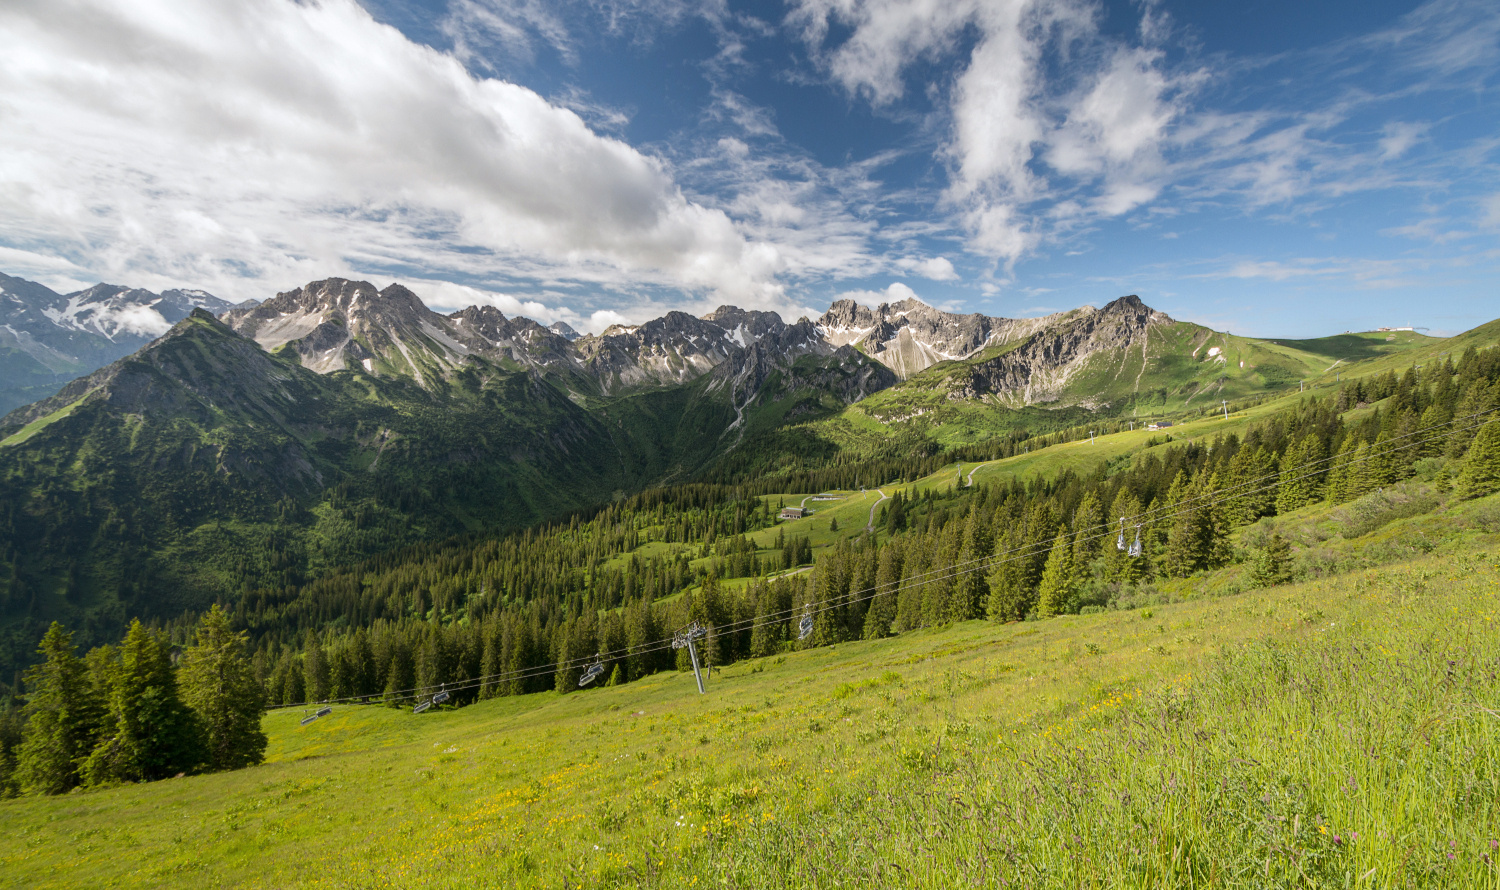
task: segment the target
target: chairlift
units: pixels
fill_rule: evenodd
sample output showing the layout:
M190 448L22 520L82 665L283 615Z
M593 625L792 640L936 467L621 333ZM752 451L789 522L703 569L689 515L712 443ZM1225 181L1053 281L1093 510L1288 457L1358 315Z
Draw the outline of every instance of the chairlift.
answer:
M305 726L313 722L317 719L319 715L315 714L301 719L300 724L301 726Z
M1128 556L1132 558L1141 556L1142 552L1142 545L1140 535L1140 526L1137 524L1135 538L1128 551Z
M1127 545L1124 530L1124 524L1125 520L1122 516L1120 519L1120 530L1118 535L1116 544L1119 551L1124 551L1127 549Z
M440 705L450 700L451 694L446 691L441 691L432 697L431 703L435 705Z
M695 621L687 628L674 635L673 649L687 648L690 642L695 642L706 637L707 631L699 622Z
M596 660L586 668L578 683L579 687L583 687L589 685L601 676L605 670L601 656L596 654Z
M328 715L332 713L332 708L325 706L316 712L315 718L320 718Z
M812 634L814 627L814 621L812 615L811 604L805 606L804 613L799 623L799 629L798 640L804 640Z
M689 651L696 682L700 695L705 693L703 682L696 651L695 643L707 636L707 629L695 620L689 627L675 634L672 643L674 649L687 648Z
M415 714L420 714L426 711L432 707L432 701L426 701L414 707L413 712Z

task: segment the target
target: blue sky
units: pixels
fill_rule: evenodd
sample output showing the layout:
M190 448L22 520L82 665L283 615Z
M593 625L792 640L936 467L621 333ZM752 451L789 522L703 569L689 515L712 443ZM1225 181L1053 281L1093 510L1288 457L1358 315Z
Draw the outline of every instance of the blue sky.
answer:
M1216 2L1092 3L1079 0L819 0L687 3L676 0L268 0L188 4L175 0L25 0L0 8L0 198L0 269L64 288L105 280L151 287L200 286L232 298L262 297L329 274L405 281L437 307L478 302L583 328L726 303L815 315L841 295L871 303L914 295L943 308L1015 317L1045 313L1134 293L1174 316L1249 335L1308 336L1408 323L1451 333L1500 316L1500 100L1500 18L1487 2Z

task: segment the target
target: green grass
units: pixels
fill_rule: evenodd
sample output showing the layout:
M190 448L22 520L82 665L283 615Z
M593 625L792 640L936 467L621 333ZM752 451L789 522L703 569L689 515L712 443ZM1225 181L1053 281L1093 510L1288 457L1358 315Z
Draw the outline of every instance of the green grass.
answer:
M701 698L687 673L662 674L617 688L501 699L420 716L377 706L345 706L305 728L299 710L268 714L269 762L240 772L0 804L10 838L0 870L15 886L511 887L516 886L944 887L978 885L1125 887L1343 886L1495 887L1500 818L1500 534L1500 498L1369 527L1361 508L1314 509L1279 521L1314 546L1369 546L1416 523L1451 523L1451 544L1420 558L1278 588L1213 597L1242 566L1169 589L1150 607L1002 626L981 621L740 663L711 678Z
M27 441L50 425L71 415L83 399L75 401L29 423L0 441L0 447L19 445Z

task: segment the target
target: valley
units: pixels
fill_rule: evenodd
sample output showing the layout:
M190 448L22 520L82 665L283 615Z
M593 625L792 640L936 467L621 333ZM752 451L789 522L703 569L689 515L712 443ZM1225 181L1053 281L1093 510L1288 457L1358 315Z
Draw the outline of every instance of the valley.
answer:
M1496 549L1500 544L1500 379L1496 323L1451 339L1363 334L1310 343L1182 339L1230 356L1272 354L1297 369L1297 386L1215 372L1222 397L1209 401L1197 369L1155 406L1087 375L1099 352L1049 379L1099 388L1091 403L1009 405L964 395L976 368L1025 344L935 363L904 379L850 345L775 359L728 345L710 352L651 346L660 332L603 345L557 337L549 351L496 354L417 325L422 340L337 338L362 323L348 319L267 348L200 311L145 349L6 419L0 450L13 533L34 543L8 549L7 633L20 664L42 619L64 619L83 650L115 639L126 616L152 615L167 644L188 647L205 603L217 598L245 637L245 668L268 707L264 764L140 784L87 781L81 793L0 802L20 838L3 865L30 886L122 883L371 886L817 886L982 883L1186 886L1249 869L1266 880L1489 886L1495 818L1494 721ZM670 640L696 621L707 695L698 696L687 653ZM12 709L0 724L0 766L17 762L21 725ZM1115 376L1148 380L1149 358ZM342 369L306 363L343 349ZM339 285L350 306L375 292Z

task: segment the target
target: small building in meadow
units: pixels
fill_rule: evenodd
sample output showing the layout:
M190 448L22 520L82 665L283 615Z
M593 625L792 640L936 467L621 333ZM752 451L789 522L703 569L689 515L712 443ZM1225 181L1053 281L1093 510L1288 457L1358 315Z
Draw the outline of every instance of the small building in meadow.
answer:
M804 518L808 512L801 507L783 507L779 514L779 519L784 520L794 520Z

